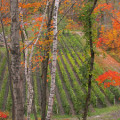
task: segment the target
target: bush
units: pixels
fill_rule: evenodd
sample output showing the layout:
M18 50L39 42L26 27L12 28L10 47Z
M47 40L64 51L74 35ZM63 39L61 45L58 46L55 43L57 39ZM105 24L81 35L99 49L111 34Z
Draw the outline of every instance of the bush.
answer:
M58 63L60 68L61 74L62 72L63 79L65 83L67 89L70 95L70 97L72 101L75 111L78 112L79 110L79 105L75 94L71 86L69 81L68 76L61 61L62 60L58 59L59 62Z

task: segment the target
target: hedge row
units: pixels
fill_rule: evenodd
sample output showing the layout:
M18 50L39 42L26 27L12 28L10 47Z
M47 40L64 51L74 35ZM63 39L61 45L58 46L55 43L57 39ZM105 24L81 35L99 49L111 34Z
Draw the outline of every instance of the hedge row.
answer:
M70 76L70 78L72 82L74 91L75 91L77 99L80 105L79 108L81 105L81 103L84 104L85 98L84 100L85 96L84 93L79 84L78 81L77 81L75 76L70 65L66 59L64 55L62 55L63 60L66 66L68 72ZM62 51L61 54L63 54Z
M82 80L84 79L80 79L83 77L82 76L77 65L75 65L75 61L74 60L68 52L67 55L73 67L79 78L79 80L82 82L80 83L84 82ZM91 101L94 107L95 105L95 108L97 104L96 100L97 102L97 97L95 95L94 91L91 91ZM83 86L83 87L87 93L87 86ZM82 62L78 59L77 62L80 63L81 63ZM75 57L78 58L77 56ZM82 64L80 64L80 65L81 65ZM79 67L80 67L80 66L79 65Z
M71 99L75 110L76 112L79 111L79 105L75 94L72 87L71 87L68 76L61 61L59 57L58 59L58 62L60 69L61 72L63 77L63 80L65 84Z
M65 91L64 91L62 83L59 76L58 71L56 71L56 83L59 90L60 95L62 103L63 109L64 107L65 114L70 114L70 106L67 99Z
M95 82L94 84L93 82L92 87L94 90L94 91L98 97L101 103L102 104L104 105L102 106L106 106L106 100L105 95L104 95L96 84Z

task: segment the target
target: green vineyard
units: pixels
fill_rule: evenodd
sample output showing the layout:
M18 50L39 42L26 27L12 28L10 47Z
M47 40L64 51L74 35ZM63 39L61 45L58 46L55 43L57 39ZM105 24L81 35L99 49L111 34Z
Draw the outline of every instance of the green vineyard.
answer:
M65 115L76 115L82 113L84 108L87 90L87 77L84 77L87 71L85 68L85 63L87 62L87 58L85 53L84 50L84 44L85 42L83 38L71 32L67 31L65 31L65 32L59 35L58 52L57 66L56 77L56 87L53 110L54 114ZM103 84L100 87L95 79L98 75L102 74L104 71L99 65L100 64L96 63L94 65L94 75L92 85L91 100L90 109L99 108L110 106L119 103L120 92L119 88L115 87L112 87L105 89ZM7 65L6 54L3 50L3 48L1 48L0 55L0 110L5 111L3 110L10 111L11 111L12 103L9 81L8 70ZM40 90L38 84L40 84L40 71L37 67L32 76L34 88L34 97L35 107L38 113L41 111L40 105L40 101L41 97ZM49 96L50 82L51 63L50 62L48 69L48 80L47 97ZM27 86L25 83L25 95L26 97L27 91ZM27 107L27 100L25 100L26 105ZM89 52L88 55L89 57Z

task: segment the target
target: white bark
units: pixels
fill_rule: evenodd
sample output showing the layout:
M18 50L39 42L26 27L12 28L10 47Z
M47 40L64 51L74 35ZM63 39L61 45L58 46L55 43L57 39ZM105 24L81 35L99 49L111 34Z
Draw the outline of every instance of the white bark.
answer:
M31 109L32 107L33 95L34 91L33 90L33 86L31 82L31 69L32 65L31 67L31 60L30 63L27 61L28 55L28 47L25 51L25 76L28 88L27 99L27 120L30 120ZM23 19L23 12L21 7L19 7L20 18L21 22L20 23L22 27L22 31L24 35L26 41L27 39L28 41L28 38L25 31ZM21 0L18 1L20 2Z
M24 35L26 41L27 40L28 40L27 36L25 32L25 30L23 18L23 10L20 6L19 9L20 19L20 23L22 27L22 31ZM22 0L18 0L20 4L21 1Z
M31 83L31 78L32 68L31 70L32 66L32 59L34 48L34 47L38 41L40 37L41 33L44 23L44 22L46 15L47 10L49 3L48 1L47 3L43 17L43 18L40 29L39 30L38 36L36 40L35 41L34 45L32 47L30 55L29 54L29 59L27 59L28 57L28 48L25 49L25 74L28 87L27 100L27 120L30 120L30 116L32 107L33 95L34 91L33 90L32 81ZM26 34L24 28L23 20L21 19L22 28L24 36L25 36L25 40L27 40L28 39ZM21 9L22 8L18 9L21 10ZM29 44L28 42L28 44L27 47ZM22 12L21 13L22 15Z
M54 99L55 91L55 77L56 67L57 53L57 31L58 33L57 26L57 18L58 14L59 0L55 0L55 3L53 15L53 35L54 33L53 42L53 59L52 64L51 79L51 84L50 93L48 105L48 109L47 113L46 120L50 120L52 113Z
M26 49L25 52L25 75L28 87L27 91L28 89L27 98L27 120L30 120L31 109L32 107L33 95L34 91L33 93L33 88L31 80L31 62L28 67L28 63L27 59L28 55L28 49Z

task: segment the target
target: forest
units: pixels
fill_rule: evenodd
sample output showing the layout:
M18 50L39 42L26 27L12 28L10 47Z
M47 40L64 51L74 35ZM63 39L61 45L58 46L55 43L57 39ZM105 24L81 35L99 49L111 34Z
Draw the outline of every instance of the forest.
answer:
M120 0L0 0L0 120L120 120L120 46Z

